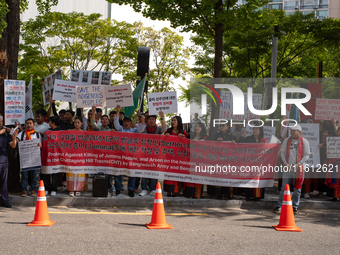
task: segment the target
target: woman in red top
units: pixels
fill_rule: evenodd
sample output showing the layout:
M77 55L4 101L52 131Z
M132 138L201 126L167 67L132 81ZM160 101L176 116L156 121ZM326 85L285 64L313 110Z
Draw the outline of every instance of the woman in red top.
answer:
M174 118L173 116L171 123L171 127L167 129L167 130L164 134L168 136L171 135L179 136L180 137L184 137L188 138L188 135L184 129L183 130L182 120L180 116L175 116ZM164 180L164 191L167 192L167 196L175 196L175 195L180 193L179 184L179 182L178 181L174 181Z

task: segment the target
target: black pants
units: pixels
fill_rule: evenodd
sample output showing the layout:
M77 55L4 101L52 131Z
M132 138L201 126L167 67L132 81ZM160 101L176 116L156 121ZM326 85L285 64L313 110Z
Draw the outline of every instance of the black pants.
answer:
M58 178L58 174L41 174L41 179L43 180L45 188L45 190L50 192L53 191L57 192Z

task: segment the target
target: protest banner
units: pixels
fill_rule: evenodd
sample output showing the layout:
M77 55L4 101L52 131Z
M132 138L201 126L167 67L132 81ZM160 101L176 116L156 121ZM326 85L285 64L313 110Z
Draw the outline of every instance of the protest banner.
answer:
M9 80L5 79L4 82L4 99L5 107L4 112L5 116L4 117L4 121L5 125L15 125L15 122L20 123L25 123L25 81L17 80Z
M263 126L263 132L264 138L265 138L267 143L269 143L273 135L274 136L275 136L276 128L277 127ZM247 137L252 135L252 130L253 128L248 125L246 125L246 130L249 132L244 136Z
M80 108L95 106L102 106L104 102L104 86L98 85L83 85L81 86L77 86L76 89L76 99L77 107Z
M109 174L172 180L222 186L245 187L269 187L273 186L274 171L269 171L275 167L279 148L279 144L236 144L206 141L192 142L188 139L172 136L153 135L105 131L91 132L79 132L72 130L54 132L49 130L45 134L46 140L44 140L42 156L42 173L48 174L62 172L78 174L83 173L95 173L102 172ZM246 171L246 169L255 168L254 172Z
M247 100L247 93L244 93L244 115L234 115L233 112L233 97L231 93L232 92L225 91L221 91L220 96L222 102L222 106L220 108L219 118L222 119L244 120L245 118L246 120L253 119L259 119L259 116L252 113L249 109ZM262 94L253 94L253 96L252 100L254 108L258 110L261 110L262 100Z
M328 158L336 158L340 159L340 137L327 137L326 139L327 157Z
M41 168L41 153L40 148L37 143L41 143L39 139L32 139L34 140L29 140L19 141L18 144L19 151L20 165L21 171L25 171L34 169Z
M56 79L62 80L62 72L63 71L59 70L58 71L48 76L41 80L42 89L44 104L45 105L49 104L53 95L54 83Z
M104 86L104 93L105 97L106 107L111 108L116 108L117 105L120 105L122 107L132 106L134 105L132 95L131 84L125 84L127 85L108 86Z
M71 70L70 81L75 82L80 82L85 84L102 85L111 85L112 73L112 72L93 71L83 70Z
M65 101L70 102L76 102L76 86L81 86L84 84L77 82L66 81L57 79L55 81L54 87L53 100Z
M177 111L177 95L176 91L168 91L170 92L152 93L148 93L148 107L149 115L154 115L158 114L159 111L163 111L165 114L168 113L176 113Z
M340 119L340 100L336 99L329 99L317 98L316 102L315 115L315 120L330 120L335 119L339 121Z

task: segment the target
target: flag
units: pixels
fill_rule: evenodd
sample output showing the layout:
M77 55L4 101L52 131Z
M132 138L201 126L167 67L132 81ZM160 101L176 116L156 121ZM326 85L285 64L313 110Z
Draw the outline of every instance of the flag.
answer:
M146 75L139 83L133 93L133 100L134 106L125 107L125 116L127 116L127 117L134 113L138 105L138 99L142 97L144 91L146 79Z
M297 106L298 105L295 105L294 110L294 114L293 119L298 122L299 122L300 116L300 112ZM296 99L298 99L298 93L296 96Z
M32 104L32 82L33 80L32 75L26 92L25 99L26 103L25 112L25 119L31 118L33 119Z
M289 103L286 107L286 114L283 118L283 120L289 119L291 106ZM281 137L283 137L286 133L287 135L287 127L282 126L280 133ZM286 122L283 124L287 125L288 123ZM292 93L291 96L291 100L293 96L293 95Z

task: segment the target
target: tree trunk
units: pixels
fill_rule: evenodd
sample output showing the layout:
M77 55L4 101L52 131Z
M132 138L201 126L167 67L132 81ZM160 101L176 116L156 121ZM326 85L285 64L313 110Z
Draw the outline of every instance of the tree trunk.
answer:
M7 14L7 18L8 24L7 29L9 32L7 48L8 50L8 78L11 79L17 79L18 57L19 48L20 26L20 1L18 0L7 0L7 1L9 8L9 13Z
M223 24L219 23L217 23L214 30L215 30L215 48L214 69L214 80L219 79L221 82L222 74L222 60L223 40ZM211 135L216 133L217 131L217 127L213 128L213 123L214 119L218 119L219 117L219 110L220 104L216 104L218 105L212 104L212 109L211 113L210 126L209 132ZM217 93L220 94L220 89L216 89Z

